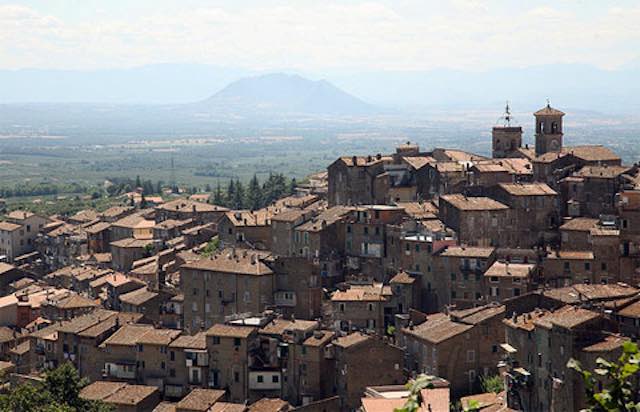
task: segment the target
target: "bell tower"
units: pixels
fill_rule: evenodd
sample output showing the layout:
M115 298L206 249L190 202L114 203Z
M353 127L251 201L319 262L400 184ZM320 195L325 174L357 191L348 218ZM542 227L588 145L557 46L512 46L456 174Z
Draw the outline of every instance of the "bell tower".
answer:
M494 126L492 130L492 158L503 158L513 156L513 153L522 146L522 127L513 125L513 115L512 117L509 104L507 101L505 108L505 112L502 117L498 120L499 125Z
M535 148L537 156L550 152L561 152L563 143L563 134L562 117L566 114L561 111L551 107L547 99L547 106L534 113L536 123L535 128L536 132L535 137Z

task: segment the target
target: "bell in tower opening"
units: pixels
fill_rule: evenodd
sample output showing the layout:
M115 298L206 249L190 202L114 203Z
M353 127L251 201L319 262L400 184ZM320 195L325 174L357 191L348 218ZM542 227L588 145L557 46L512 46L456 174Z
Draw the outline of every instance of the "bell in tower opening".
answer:
M516 155L517 150L522 147L522 127L512 124L514 121L509 104L507 101L504 115L498 120L499 124L493 127L492 132L492 157L495 158L520 157Z
M563 136L562 117L566 114L561 111L551 107L548 101L546 107L534 113L535 119L535 148L537 156L550 152L561 152L563 143Z

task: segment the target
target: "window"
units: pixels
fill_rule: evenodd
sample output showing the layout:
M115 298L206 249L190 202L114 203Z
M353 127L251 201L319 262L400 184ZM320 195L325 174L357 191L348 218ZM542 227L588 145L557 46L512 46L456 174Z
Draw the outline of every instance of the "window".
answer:
M364 234L367 235L368 235L368 227L365 226L363 230L364 230Z
M214 345L219 345L220 343L220 337L216 336L215 335L212 339L213 346Z
M375 229L375 235L380 235L380 229L381 228L377 227Z
M455 273L451 273L451 281L456 281L456 275Z
M420 252L420 245L418 244L415 245L415 250L416 252Z
M564 262L564 271L566 272L570 271L570 263L568 262Z
M351 225L347 225L347 233L351 233L352 231Z
M371 303L368 304L368 309L369 311L373 311L374 309L374 305Z
M162 361L160 367L161 365L161 369L164 370L166 366L164 361Z
M468 373L468 378L470 383L474 383L476 379L476 371L474 370L469 370Z
M240 377L239 372L234 372L234 382L238 383L240 381Z
M603 271L607 271L607 264L606 262L602 262L601 265L601 270Z
M520 289L518 288L514 288L513 291L513 296L520 296Z
M467 357L466 355L467 362L474 362L475 360L475 350L467 350Z
M171 361L175 361L175 353L174 351L170 351L170 359Z
M234 338L234 346L238 347L239 346L241 345L241 339L239 338Z
M176 376L176 372L175 369L170 369L169 371L169 375L170 377L174 377Z
M468 273L464 273L463 275L463 279L464 281L468 281L469 279Z
M273 375L272 378L272 383L279 383L279 376L277 375Z
M345 312L345 305L344 303L340 303L339 306L339 311L341 312Z
M498 351L498 346L496 345L492 345L492 353L497 353Z
M257 375L257 381L258 383L262 383L264 382L264 378L263 375Z
M137 347L137 351L139 352L143 352L143 346L142 344L138 344Z
M590 262L585 262L584 266L585 270L586 271L590 271L591 269L591 267Z
M456 291L451 291L451 297L452 299L456 299Z

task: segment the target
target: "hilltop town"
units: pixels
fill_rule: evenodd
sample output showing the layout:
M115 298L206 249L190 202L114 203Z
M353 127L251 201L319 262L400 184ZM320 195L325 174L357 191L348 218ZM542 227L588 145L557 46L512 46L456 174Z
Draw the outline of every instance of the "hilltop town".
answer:
M529 144L508 110L492 130L492 157L481 156L456 147L426 150L408 141L389 153L342 156L284 196L256 209L237 209L218 204L210 193L145 197L144 188L135 188L128 202L100 211L88 209L76 213L42 216L26 210L7 211L0 226L0 379L9 387L42 380L43 373L69 363L90 383L79 392L82 399L102 401L117 411L319 412L338 411L389 412L404 406L410 394L404 384L423 373L432 383L419 393L423 411L449 412L451 406L482 411L574 411L588 405L582 376L566 365L572 358L593 369L597 359L618 360L625 343L640 337L640 171L637 164L625 165L615 151L601 145L571 146L571 132L562 125L566 114L548 104L533 114L536 139Z

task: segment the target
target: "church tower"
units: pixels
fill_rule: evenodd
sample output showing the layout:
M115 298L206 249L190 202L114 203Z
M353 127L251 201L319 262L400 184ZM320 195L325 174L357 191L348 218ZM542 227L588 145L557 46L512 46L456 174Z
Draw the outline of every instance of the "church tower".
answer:
M535 128L536 132L535 137L535 150L537 156L550 152L560 152L563 144L562 117L566 114L561 111L551 107L548 101L546 107L534 113L536 125Z
M514 152L522 146L522 127L512 125L513 117L511 114L509 105L507 101L504 115L497 121L503 124L494 126L492 130L492 158L503 158L513 156Z

